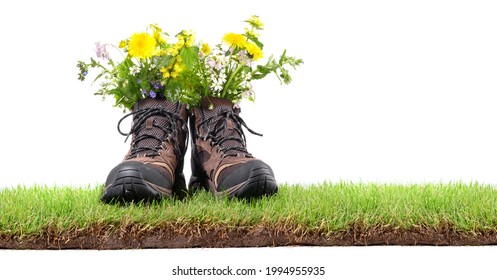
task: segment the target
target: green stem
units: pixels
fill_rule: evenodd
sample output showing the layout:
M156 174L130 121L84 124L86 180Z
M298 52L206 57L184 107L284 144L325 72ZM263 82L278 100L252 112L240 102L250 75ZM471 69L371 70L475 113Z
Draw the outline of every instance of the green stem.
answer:
M198 62L203 64L200 66L202 77L201 81L202 81L204 89L204 93L203 96L207 96L207 95L209 91L209 83L207 82L208 78L205 72L205 57L203 62Z
M103 69L108 73L110 73L110 71L104 66L99 62L97 60L96 64L97 66Z
M221 93L221 97L225 98L224 97L224 95L228 87L233 79L240 70L241 70L242 66L243 65L239 65L235 70L236 71L233 71L229 77L227 82L226 82L222 92Z
M114 48L118 50L118 51L125 60L126 57L119 47L114 45L115 44L109 44Z

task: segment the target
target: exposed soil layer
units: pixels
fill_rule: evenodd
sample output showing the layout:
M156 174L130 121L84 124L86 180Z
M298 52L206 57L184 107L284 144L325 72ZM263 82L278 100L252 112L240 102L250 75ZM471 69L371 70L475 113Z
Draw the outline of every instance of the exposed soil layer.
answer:
M192 226L178 226L153 229L139 229L131 227L124 229L117 229L110 227L96 227L91 229L57 233L53 230L48 230L42 235L25 236L21 238L17 236L0 235L0 249L127 249L150 248L186 248L209 247L256 247L279 246L354 246L377 245L423 245L442 246L481 245L497 245L497 231L475 233L455 232L448 227L439 229L419 228L407 230L388 227L371 228L364 230L352 227L349 231L326 234L303 232L297 229L288 229L284 230L259 226L240 228Z

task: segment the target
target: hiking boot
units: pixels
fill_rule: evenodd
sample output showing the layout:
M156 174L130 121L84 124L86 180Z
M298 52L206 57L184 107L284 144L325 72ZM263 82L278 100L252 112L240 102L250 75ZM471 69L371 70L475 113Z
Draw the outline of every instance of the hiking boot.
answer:
M136 103L131 113L124 116L118 123L118 131L127 138L132 135L131 146L123 161L109 173L101 200L107 203L112 202L132 202L156 200L175 195L181 198L186 192L185 180L183 172L184 155L187 148L188 135L187 120L188 116L186 105L170 102L164 99L144 98ZM123 133L120 128L121 122L129 116L134 116L130 133Z
M231 198L252 198L271 195L276 193L278 188L271 167L265 163L253 157L247 150L245 137L242 126L252 133L261 136L247 127L245 123L239 115L240 109L234 108L234 104L227 99L215 98L204 98L201 102L201 107L191 109L190 122L190 128L192 136L192 174L189 184L189 190L194 191L201 188L209 190L217 196L227 195Z

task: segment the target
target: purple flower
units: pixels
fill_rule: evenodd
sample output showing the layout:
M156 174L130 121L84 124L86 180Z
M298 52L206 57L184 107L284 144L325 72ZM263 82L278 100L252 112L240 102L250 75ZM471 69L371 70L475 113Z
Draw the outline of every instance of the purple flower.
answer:
M98 58L107 59L109 59L109 54L107 50L106 51L106 46L104 43L103 45L98 42L94 44L96 45L95 50L95 51Z
M137 79L137 83L140 83L141 81L141 79Z
M86 71L82 73L84 74L82 75L87 76L88 72Z
M149 96L152 98L156 98L156 94L152 89L149 93Z

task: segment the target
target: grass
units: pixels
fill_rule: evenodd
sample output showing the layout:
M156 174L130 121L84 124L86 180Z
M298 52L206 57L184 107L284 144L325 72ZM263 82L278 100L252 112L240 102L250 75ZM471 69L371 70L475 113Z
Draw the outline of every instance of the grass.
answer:
M335 232L346 231L357 225L364 229L386 226L405 229L416 227L438 228L449 225L453 231L472 232L482 232L497 229L497 189L488 185L458 182L450 183L408 185L340 182L326 183L305 187L297 185L281 185L279 193L275 196L250 202L215 198L207 192L200 192L184 201L166 200L156 203L124 206L103 204L98 200L103 187L74 188L68 187L47 187L39 186L4 189L0 191L0 235L20 237L38 235L42 235L47 228L58 232L84 230L96 226L112 228L135 226L142 230L153 229L171 225L181 226L186 225L220 226L230 228L248 227L261 225L269 227L293 229L302 233L312 232L327 235Z

